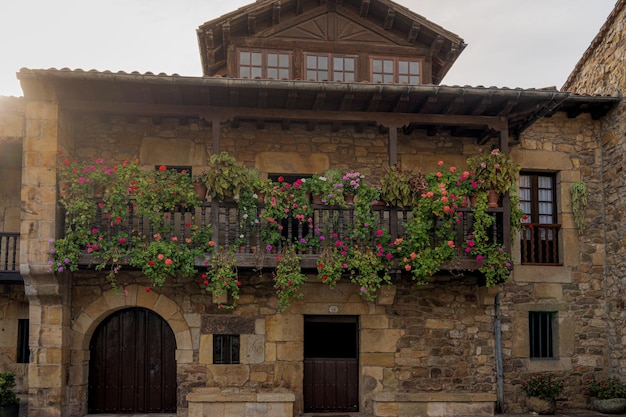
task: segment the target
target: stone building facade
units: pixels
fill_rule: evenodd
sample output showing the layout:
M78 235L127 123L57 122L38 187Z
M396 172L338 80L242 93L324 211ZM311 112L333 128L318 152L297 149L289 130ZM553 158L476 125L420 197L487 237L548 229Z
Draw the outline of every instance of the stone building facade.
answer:
M282 9L264 0L230 14L200 27L204 78L51 70L23 70L18 73L25 97L0 99L0 169L6 180L0 186L0 232L19 232L19 279L4 274L0 286L0 370L16 371L24 410L30 417L87 415L94 393L90 386L96 335L110 319L130 310L154 312L171 331L175 345L175 412L179 416L222 415L302 415L308 395L304 386L308 332L316 323L353 331L357 338L358 384L355 388L357 410L377 416L491 415L498 411L519 412L525 409L521 383L532 373L549 371L566 381L559 408L587 408L590 400L582 393L582 381L593 374L621 375L624 358L622 280L624 241L622 213L624 119L624 28L626 1L621 0L562 90L558 91L469 88L440 88L436 85L454 59L464 46L460 38L386 0L351 2L285 1ZM240 268L241 297L235 310L221 310L203 290L199 279L172 278L163 286L145 290L150 281L138 271L123 269L115 290L102 272L87 268L74 273L49 273L50 241L63 235L63 219L57 203L57 150L69 150L80 159L102 158L113 163L137 158L147 167L164 164L202 169L216 150L225 150L263 174L314 174L333 168L356 170L375 180L393 160L428 172L441 160L462 168L467 157L487 146L505 147L522 167L522 175L545 173L554 178L560 261L557 265L523 264L519 239L513 239L514 269L508 282L487 289L475 275L442 274L427 285L417 286L404 276L372 302L362 299L352 283L340 281L334 289L320 283L311 270L302 299L280 314L270 269ZM239 18L245 15L248 33L274 34L285 28L282 37L296 36L282 25L340 21L359 29L368 18L373 32L351 32L375 42L394 40L396 53L414 47L423 54L423 37L432 37L423 75L433 86L418 87L398 100L402 87L370 83L286 82L267 80L230 80L234 64L219 55L234 53ZM549 313L554 319L554 356L548 359L531 358L529 319L530 313ZM469 123L482 124L464 114L468 107L482 118L479 107L498 100L504 96L499 109L507 124L495 124L498 135L457 134ZM422 100L427 103L445 102L427 128L406 129L407 102ZM214 364L214 334L239 334L239 364ZM585 232L579 235L572 212L570 185L583 180L589 191ZM509 94L518 94L545 113L524 110L527 120L517 120ZM312 89L318 107L294 114L281 100L304 100ZM30 363L18 363L21 325L28 318ZM371 109L396 99L393 110L374 112L376 124L359 101L363 95ZM199 106L190 96L195 89L212 98ZM333 40L348 53L353 45L340 36ZM259 102L256 110L244 102L252 97ZM310 47L320 49L327 43L315 40ZM402 35L418 43L408 47ZM277 85L289 92L280 97ZM279 41L264 40L267 48ZM414 123L427 123L417 114ZM331 102L334 112L323 108Z

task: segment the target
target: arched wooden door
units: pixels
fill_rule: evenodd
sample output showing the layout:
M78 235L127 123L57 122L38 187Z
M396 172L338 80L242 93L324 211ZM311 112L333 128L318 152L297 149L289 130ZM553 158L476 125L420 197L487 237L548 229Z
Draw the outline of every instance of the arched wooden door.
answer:
M176 371L175 354L176 344L174 335L170 327L161 317L149 310L141 308L130 308L114 313L102 322L95 331L90 344L89 388L88 405L89 413L169 413L176 412Z

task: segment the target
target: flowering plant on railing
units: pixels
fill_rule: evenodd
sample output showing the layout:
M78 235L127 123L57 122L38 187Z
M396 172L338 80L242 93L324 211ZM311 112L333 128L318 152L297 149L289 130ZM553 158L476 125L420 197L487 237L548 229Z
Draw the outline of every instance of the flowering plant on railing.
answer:
M358 172L346 172L342 177L343 190L344 194L356 195L361 184L361 180L366 178Z
M468 158L467 163L481 189L486 190L494 190L501 194L507 193L516 183L516 177L521 167L508 156L496 148L489 153L479 153Z
M314 200L318 200L322 204L346 208L347 206L344 196L344 183L342 171L332 168L325 171L324 175L314 175L310 178L306 179L305 186L306 191L310 192Z
M193 239L191 237L181 238L174 236L168 239L156 233L151 241L137 237L134 240L129 262L133 266L140 269L144 275L152 280L153 285L158 286L162 286L168 277L190 277L196 275L198 271L195 266L195 258L200 255L199 251L192 246Z
M286 248L276 259L277 263L276 269L273 273L274 281L274 287L276 290L278 298L278 310L283 311L289 307L293 300L301 299L303 296L301 289L306 279L306 275L302 272L300 264L301 260L295 251L295 247L291 246Z

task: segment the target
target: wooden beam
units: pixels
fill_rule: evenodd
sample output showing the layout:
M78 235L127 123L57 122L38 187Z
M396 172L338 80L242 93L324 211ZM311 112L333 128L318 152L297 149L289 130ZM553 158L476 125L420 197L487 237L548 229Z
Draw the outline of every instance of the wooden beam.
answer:
M281 9L280 2L275 2L272 6L272 25L276 25L280 23L280 15Z
M261 89L259 89L258 94L258 107L264 109L268 107L268 104L267 100L268 98L268 94L267 90Z
M215 48L214 35L213 30L206 30L204 34L205 45L206 49L211 50Z
M303 4L304 0L297 0L296 3L296 15L302 14L303 12Z
M339 111L314 109L309 110L297 109L284 109L245 107L232 106L228 107L185 105L169 105L149 103L106 102L96 101L68 100L60 102L60 107L64 110L82 113L92 113L174 117L188 117L209 115L219 115L224 119L238 118L243 119L287 120L298 121L325 122L340 121L344 123L378 123L387 126L393 125L402 126L412 123L428 125L471 126L487 126L493 129L499 130L508 123L505 118L494 116L452 115L415 113L399 113L372 111ZM322 104L326 94L320 92L316 100L317 105ZM238 94L231 92L231 101L239 101Z
M227 45L230 43L230 24L229 22L225 22L222 26L222 32L223 42L226 46Z
M415 44L416 40L419 35L421 29L421 25L415 22L414 21L409 32L408 36L408 40L411 44Z
M340 110L343 111L349 109L351 104L354 97L354 93L345 93L343 97L340 106Z
M431 57L435 57L440 51L443 45L444 41L443 37L440 35L438 35L431 45L431 49L430 54Z
M390 30L393 26L396 14L395 10L389 8L387 12L387 13L384 24L384 29L386 30Z
M322 108L326 97L326 93L324 92L317 92L315 100L313 107L314 108L312 109L317 111Z
M371 99L370 99L367 111L370 112L374 112L378 111L378 108L381 101L382 97L381 93L374 93Z
M367 17L369 12L370 4L370 0L362 0L361 3L360 9L360 13L359 13L361 17Z
M254 13L250 13L248 16L248 33L251 34L251 35L256 33L256 17Z
M238 106L239 102L239 92L236 90L231 90L230 93L230 105L235 107Z

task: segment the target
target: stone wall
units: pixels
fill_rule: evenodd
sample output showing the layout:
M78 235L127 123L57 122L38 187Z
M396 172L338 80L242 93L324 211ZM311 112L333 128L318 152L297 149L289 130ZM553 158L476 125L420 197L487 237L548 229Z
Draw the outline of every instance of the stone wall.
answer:
M354 283L341 282L333 289L320 283L312 275L304 288L304 298L279 315L276 310L278 305L269 270L262 275L253 271L239 271L242 282L241 297L235 310L220 310L202 288L200 280L169 280L165 286L144 290L149 281L136 273L122 273L118 280L119 289L115 292L101 274L87 272L75 274L72 289L72 366L70 372L71 416L81 416L86 410L88 351L89 341L98 324L110 314L122 308L136 306L149 308L161 315L172 327L177 339L178 414L185 415L187 407L187 395L199 387L254 392L289 392L295 395L295 415L302 413L303 387L304 316L331 314L359 316L360 397L362 410L372 410L373 394L384 392L393 393L435 392L446 393L450 399L456 394L464 394L467 402L476 393L493 393L495 389L493 331L493 305L485 305L473 280L464 283L457 278L454 284L446 280L429 285L416 287L407 281L400 282L390 295L381 297L377 304L362 300ZM212 335L224 328L241 335L241 363L237 365L213 365Z
M626 103L622 100L603 120L598 142L599 152L593 166L601 166L601 170L595 173L602 192L598 197L603 201L602 207L595 212L597 218L603 219L603 224L592 224L605 234L606 256L604 260L606 267L606 309L604 313L609 329L609 373L622 376L626 370L626 278L626 240L626 224L624 216L626 205L626 179L624 175L626 139ZM579 64L577 73L572 74L564 88L582 94L608 94L622 97L626 91L626 1L620 0L602 30Z

